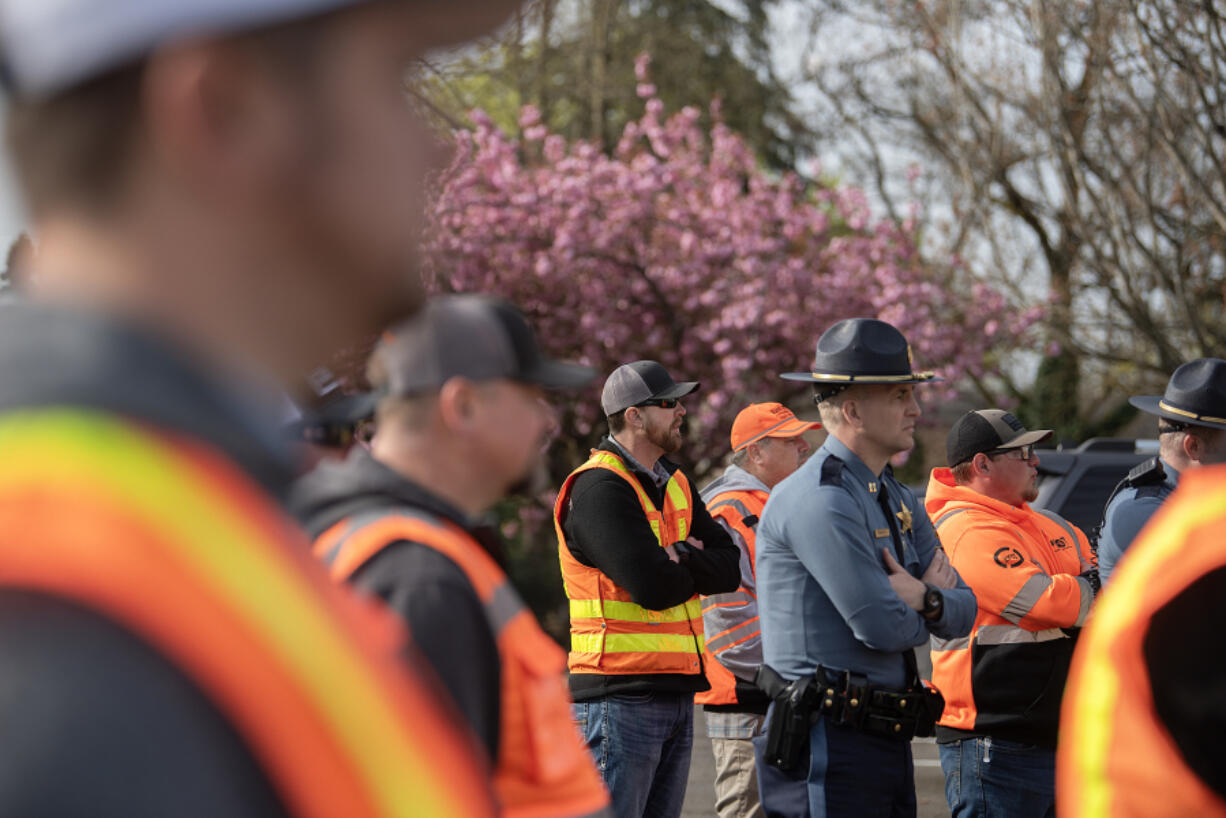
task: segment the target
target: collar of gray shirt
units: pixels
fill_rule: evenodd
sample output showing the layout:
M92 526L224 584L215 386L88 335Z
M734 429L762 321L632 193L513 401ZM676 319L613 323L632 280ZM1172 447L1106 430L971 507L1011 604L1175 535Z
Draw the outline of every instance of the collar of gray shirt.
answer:
M619 443L611 434L608 438L621 454L624 460L633 468L650 476L657 487L662 487L668 483L671 475L658 459L650 469L642 464Z

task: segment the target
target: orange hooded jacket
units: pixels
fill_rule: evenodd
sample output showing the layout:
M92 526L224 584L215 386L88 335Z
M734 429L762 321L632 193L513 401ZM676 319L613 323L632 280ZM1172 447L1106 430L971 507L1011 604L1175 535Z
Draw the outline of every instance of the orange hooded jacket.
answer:
M991 736L1055 749L1060 703L1075 642L1075 631L1085 623L1095 595L1089 581L1081 577L1081 558L1094 562L1088 540L1081 531L1052 512L1002 503L955 482L949 467L933 470L924 503L952 565L975 593L979 606L974 626L967 638L933 641L933 683L945 696L946 706L938 727L938 740L948 741L973 736Z

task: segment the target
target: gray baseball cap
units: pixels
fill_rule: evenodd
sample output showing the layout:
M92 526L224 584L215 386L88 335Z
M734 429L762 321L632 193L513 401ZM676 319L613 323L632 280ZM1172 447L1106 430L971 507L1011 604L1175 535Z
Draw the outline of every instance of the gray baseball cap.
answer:
M652 360L641 360L620 366L611 373L603 387L601 403L606 416L612 415L651 399L677 399L696 391L701 385L697 382L675 382L662 365Z
M1032 445L1052 437L1054 431L1046 429L1029 431L1012 414L1000 409L987 409L968 412L955 422L946 438L947 462L950 467L969 460L977 454Z
M477 381L505 378L550 388L578 388L590 383L597 373L587 366L548 359L540 351L531 328L519 310L502 299L481 295L448 295L432 299L422 312L386 333L373 354L383 357L388 380L378 391L379 396L404 396L424 393L438 388L454 376Z

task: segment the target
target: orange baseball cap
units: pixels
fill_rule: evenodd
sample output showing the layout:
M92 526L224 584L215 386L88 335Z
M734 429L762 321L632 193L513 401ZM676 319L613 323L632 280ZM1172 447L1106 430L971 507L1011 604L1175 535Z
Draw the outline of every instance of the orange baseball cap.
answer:
M731 434L731 443L733 451L738 451L755 442L767 437L779 437L786 438L795 437L809 430L821 428L821 423L803 421L797 418L794 413L778 402L750 404L738 414L733 423Z

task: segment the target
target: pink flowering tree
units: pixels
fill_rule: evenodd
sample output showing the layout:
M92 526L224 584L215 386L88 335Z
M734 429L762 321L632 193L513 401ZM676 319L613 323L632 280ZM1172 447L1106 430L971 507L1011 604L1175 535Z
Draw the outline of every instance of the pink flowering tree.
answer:
M742 139L721 124L704 131L693 107L666 116L641 58L637 66L644 114L628 124L611 154L550 132L533 106L522 108L519 137L501 132L480 110L472 114L475 130L458 133L455 159L439 180L428 233L428 279L434 290L493 292L523 308L550 354L590 364L604 375L620 364L642 358L658 359L679 379L700 380L703 389L687 402L689 428L684 459L701 474L727 452L731 419L748 402L777 400L794 404L806 394L777 373L808 369L819 333L841 318L874 316L897 325L912 343L917 368L935 369L947 379L944 396L969 377L983 379L997 350L1017 347L1040 314L1011 310L1001 294L982 284L964 285L954 264L937 271L921 262L911 226L873 220L862 192L851 187L819 186L792 174L780 176L763 171ZM598 383L580 396L562 398L562 445L555 455L555 480L578 463L604 431Z

